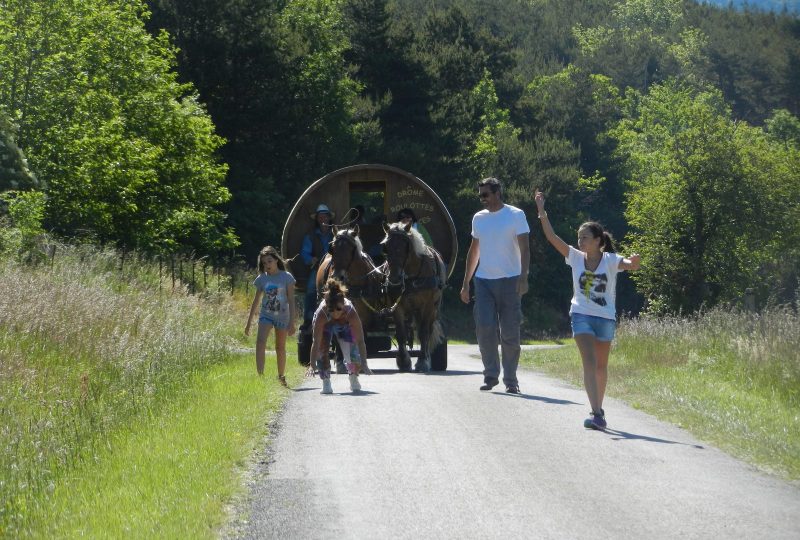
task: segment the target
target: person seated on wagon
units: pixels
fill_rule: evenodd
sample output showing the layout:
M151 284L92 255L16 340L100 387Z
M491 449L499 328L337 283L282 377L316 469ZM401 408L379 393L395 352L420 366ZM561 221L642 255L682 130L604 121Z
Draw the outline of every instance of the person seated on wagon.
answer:
M333 236L332 226L331 222L335 215L326 204L319 204L315 212L310 213L311 219L315 221L313 230L304 236L300 253L304 262L309 268L309 273L304 300L304 319L301 329L309 328L317 303L316 278L316 271L319 264L329 251Z
M368 254L373 261L377 264L382 260L383 254L383 247L379 241L368 246L364 244L364 252ZM355 217L352 223L357 226L366 226L367 228L371 225L366 218L367 213L365 207L360 204L354 207ZM365 239L359 232L359 236L363 244ZM360 232L365 231L362 228Z
M416 230L421 234L427 245L433 247L433 244L430 236L427 230L423 225L419 224L414 212L409 208L404 208L397 213L397 221L405 225L412 222L412 228Z
M314 313L313 322L313 342L311 350L311 358L315 363L323 383L322 394L332 394L331 369L329 354L331 340L335 338L342 353L349 377L351 392L359 392L361 388L358 375L363 363L367 374L371 373L366 366L367 354L362 324L357 312L352 303L347 297L347 287L336 278L331 278L326 282L322 300Z

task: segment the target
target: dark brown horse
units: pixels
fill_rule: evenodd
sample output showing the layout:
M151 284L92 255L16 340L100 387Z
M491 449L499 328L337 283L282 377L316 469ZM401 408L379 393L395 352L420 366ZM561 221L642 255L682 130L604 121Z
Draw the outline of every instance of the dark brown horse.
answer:
M329 254L324 258L318 269L316 278L317 290L321 294L324 284L329 277L335 277L341 280L348 288L348 297L353 304L358 314L364 329L370 328L377 311L386 307L382 301L382 287L384 276L371 259L363 250L357 227L350 229L334 229L334 235ZM366 366L366 358L363 365Z
M386 255L387 281L390 297L395 298L393 318L396 329L398 346L397 363L400 371L409 371L411 367L411 359L407 349L408 323L413 320L419 338L421 353L415 366L416 371L428 372L431 368L431 354L444 337L439 318L443 290L447 276L446 266L441 256L435 249L426 245L421 235L410 224L395 223L386 228L386 236L383 242Z

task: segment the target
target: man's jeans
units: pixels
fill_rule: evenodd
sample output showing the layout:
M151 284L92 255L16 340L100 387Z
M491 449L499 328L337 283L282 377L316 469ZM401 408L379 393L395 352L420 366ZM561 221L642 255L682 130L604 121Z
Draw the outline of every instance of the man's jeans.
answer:
M496 384L499 380L501 362L498 352L498 343L502 349L502 359L503 381L506 386L519 386L516 374L520 354L521 298L517 292L519 276L506 278L492 279L474 278L475 300L473 311L476 327L476 333L484 368L484 382Z

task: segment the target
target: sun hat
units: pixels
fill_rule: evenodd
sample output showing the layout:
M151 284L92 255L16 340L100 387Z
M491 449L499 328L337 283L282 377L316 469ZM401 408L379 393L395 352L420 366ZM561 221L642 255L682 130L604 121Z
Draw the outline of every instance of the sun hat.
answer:
M331 217L331 219L335 218L335 213L331 211L327 205L323 204L319 204L316 210L310 214L310 218L315 220L318 213L328 213Z

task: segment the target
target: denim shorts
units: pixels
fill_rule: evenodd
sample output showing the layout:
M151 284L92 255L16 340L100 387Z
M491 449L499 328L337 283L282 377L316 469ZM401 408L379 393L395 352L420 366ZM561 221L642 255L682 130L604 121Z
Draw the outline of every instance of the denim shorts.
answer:
M265 315L259 315L259 324L268 324L272 326L277 330L287 330L289 326L289 321L287 320L273 319L272 317Z
M587 334L592 335L599 341L608 342L613 341L615 333L616 324L615 320L578 313L573 313L571 317L571 324L573 336L581 334Z

